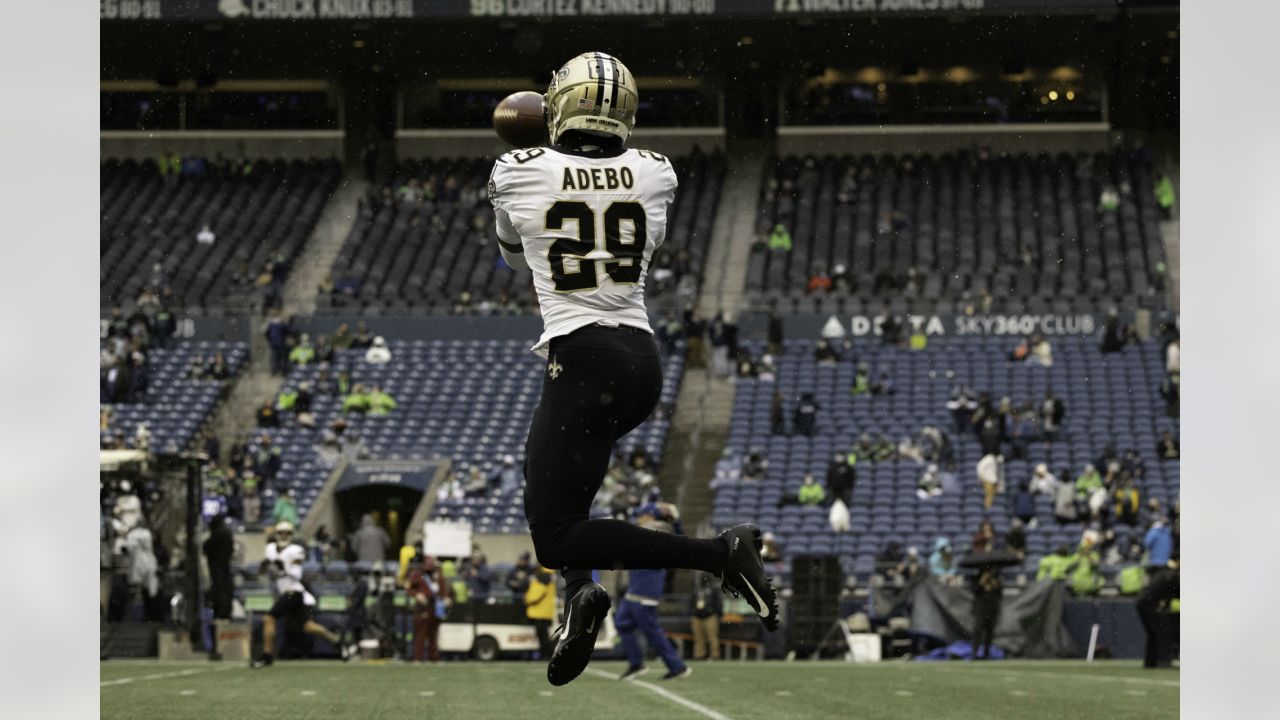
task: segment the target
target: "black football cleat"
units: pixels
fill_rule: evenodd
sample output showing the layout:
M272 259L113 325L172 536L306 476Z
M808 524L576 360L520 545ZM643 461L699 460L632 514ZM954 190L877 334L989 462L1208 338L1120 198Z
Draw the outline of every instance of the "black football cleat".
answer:
M555 686L563 686L576 678L583 672L590 661L597 637L611 606L611 601L606 590L597 583L591 583L578 593L569 603L564 624L557 628L552 634L556 642L547 670L548 681Z
M636 666L634 667L630 667L622 674L617 678L621 681L632 681L644 676L649 672L646 666Z
M729 557L722 575L722 591L737 597L744 598L757 613L767 630L776 632L779 624L777 594L765 572L761 556L762 544L761 531L753 525L739 524L726 530L718 536L729 545Z

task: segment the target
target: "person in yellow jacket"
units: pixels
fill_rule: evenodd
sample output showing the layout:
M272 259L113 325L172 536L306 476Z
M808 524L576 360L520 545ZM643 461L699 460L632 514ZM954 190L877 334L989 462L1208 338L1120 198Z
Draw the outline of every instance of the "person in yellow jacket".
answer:
M556 586L554 576L544 567L538 566L525 593L524 600L526 615L534 624L540 647L540 657L549 658L553 648L550 638L549 629L555 617L556 599Z

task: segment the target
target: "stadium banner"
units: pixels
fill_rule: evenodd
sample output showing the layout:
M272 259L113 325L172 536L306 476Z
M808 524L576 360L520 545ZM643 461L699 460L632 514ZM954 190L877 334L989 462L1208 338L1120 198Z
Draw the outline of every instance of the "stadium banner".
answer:
M843 16L950 16L972 14L1008 14L1055 15L1115 11L1121 0L100 0L100 21L213 20L252 21L396 20L460 18L582 18L635 17L704 18L762 17L793 18Z
M1092 313L1059 314L1055 313L1036 314L946 315L902 315L905 336L919 332L927 336L1001 336L1028 337L1033 335L1054 336L1093 336L1103 327ZM860 315L846 316L807 314L783 316L786 337L849 337L858 338L882 335L886 315ZM738 323L743 337L763 339L767 326L767 316L762 313L744 313Z
M335 493L355 488L376 485L391 485L408 488L425 493L441 462L433 460L408 461L387 460L383 461L357 461L349 464L344 470L335 487Z

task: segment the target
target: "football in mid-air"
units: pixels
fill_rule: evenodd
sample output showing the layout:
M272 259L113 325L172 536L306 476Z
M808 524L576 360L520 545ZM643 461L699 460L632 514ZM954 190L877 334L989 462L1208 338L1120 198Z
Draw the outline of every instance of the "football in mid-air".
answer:
M544 120L543 95L532 91L520 91L512 94L503 99L496 107L493 113L493 123L495 131L506 142L518 148L525 148L543 145L547 143L547 128Z

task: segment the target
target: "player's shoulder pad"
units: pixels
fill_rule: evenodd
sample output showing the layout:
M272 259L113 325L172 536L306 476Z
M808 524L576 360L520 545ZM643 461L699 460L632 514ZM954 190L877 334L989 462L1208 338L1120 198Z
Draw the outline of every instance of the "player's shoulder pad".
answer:
M667 176L673 188L678 186L678 180L674 165L668 157L650 150L640 149L636 148L635 152L642 160L659 165L661 168L661 172Z
M502 166L516 168L525 166L532 162L536 161L540 158L546 157L549 153L548 149L544 147L533 147L528 148L513 150L499 156L495 163L495 169Z
M498 157L495 161L488 184L488 193L491 202L497 202L499 196L510 190L513 185L531 179L526 170L539 165L539 158L545 158L549 153L546 148L536 147L510 151Z

